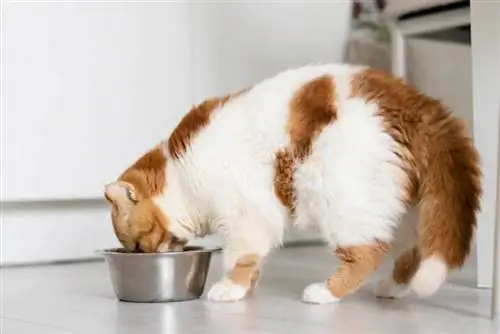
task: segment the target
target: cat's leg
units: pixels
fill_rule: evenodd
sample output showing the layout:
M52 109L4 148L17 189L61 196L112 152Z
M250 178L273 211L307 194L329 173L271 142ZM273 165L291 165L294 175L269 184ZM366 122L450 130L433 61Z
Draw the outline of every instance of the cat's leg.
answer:
M242 249L237 250L233 249L224 249L225 273L221 280L212 286L207 296L208 299L214 301L235 301L240 300L253 291L259 279L261 262L265 254L259 253L251 249Z
M261 269L261 263L263 259L268 253L271 248L272 243L269 234L258 228L256 222L248 222L239 220L239 225L237 229L232 229L227 235L223 252L224 260L224 274L220 281L213 286L208 293L207 298L213 301L236 301L242 299L248 294L252 292L258 281Z
M338 247L335 252L341 261L341 266L326 282L310 284L303 292L303 301L311 303L329 303L337 301L349 294L356 291L364 282L380 265L385 255L389 249L389 243L375 241L373 243L356 246L342 247Z

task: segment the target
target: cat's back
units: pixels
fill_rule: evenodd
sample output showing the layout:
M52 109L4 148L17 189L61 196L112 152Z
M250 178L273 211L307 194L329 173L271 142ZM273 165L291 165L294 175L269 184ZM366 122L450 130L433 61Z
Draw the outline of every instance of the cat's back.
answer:
M251 87L227 96L222 99L222 107L214 111L210 118L210 122L199 136L201 142L205 145L219 145L219 153L223 152L222 147L235 149L242 154L248 154L248 149L255 152L254 159L261 154L274 154L288 145L293 134L293 123L303 116L313 118L322 116L317 111L323 107L319 104L333 105L348 97L350 90L350 82L352 77L363 68L345 64L326 64L324 65L312 65L286 70Z
M293 108L293 103L297 98L302 99L306 88L312 88L307 91L307 95L317 94L318 89L323 88L318 86L310 87L311 83L323 80L332 82L329 88L333 89L331 96L334 100L331 103L336 103L335 99L340 98L346 98L350 90L350 83L353 77L364 69L364 67L345 64L326 64L322 65L310 65L286 70L274 76L264 80L248 90L246 95L242 97L241 102L248 103L248 107L258 113L262 108L253 108L254 103L267 109L278 107L282 108L284 113L289 116Z

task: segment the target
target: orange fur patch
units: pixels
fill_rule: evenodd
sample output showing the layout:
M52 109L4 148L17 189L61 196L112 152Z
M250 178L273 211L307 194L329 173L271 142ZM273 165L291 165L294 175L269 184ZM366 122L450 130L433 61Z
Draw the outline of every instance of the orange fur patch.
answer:
M389 249L389 244L382 242L378 242L374 244L352 247L340 247L335 251L342 263L340 267L335 274L330 277L327 281L327 286L331 293L337 298L341 298L357 290L363 283L380 265L385 255Z
M222 107L230 100L248 91L250 89L244 89L233 94L215 98L209 99L194 107L183 117L173 132L168 140L168 148L172 157L177 158L181 157L187 150L190 145L191 141L198 132L206 126L208 125L211 116L214 111Z
M276 154L275 167L274 189L276 195L285 206L293 213L295 208L295 197L293 184L294 162L293 154L288 151L281 151Z
M326 125L336 120L337 115L335 89L332 76L325 75L314 79L303 85L295 94L290 103L290 107L289 120L287 126L291 142L290 147L276 153L275 166L275 178L274 183L275 193L282 203L285 206L293 213L295 206L295 197L293 183L293 171L295 163L302 161L311 153L314 140L321 132Z
M161 146L158 146L148 152L140 158L119 177L119 180L124 181L132 185L139 199L148 198L162 193L165 187L166 182L165 177L165 172L167 161Z
M370 69L362 72L353 78L351 85L352 95L377 104L379 109L379 114L386 126L386 132L400 145L394 153L401 158L401 168L408 174L407 195L403 200L409 204L413 201L420 202L421 213L420 223L419 248L423 258L433 255L442 256L451 269L462 265L470 250L471 241L476 223L476 214L479 209L479 199L481 195L481 177L478 154L462 121L452 115L439 101L430 98L398 79L382 71Z
M311 153L312 145L313 141L326 125L334 121L337 116L335 89L332 76L325 75L312 80L301 87L291 100L290 107L290 113L288 127L295 158L302 160Z
M260 272L260 257L256 254L249 254L239 258L235 265L229 274L228 278L235 284L245 287L249 290L253 289L258 279Z

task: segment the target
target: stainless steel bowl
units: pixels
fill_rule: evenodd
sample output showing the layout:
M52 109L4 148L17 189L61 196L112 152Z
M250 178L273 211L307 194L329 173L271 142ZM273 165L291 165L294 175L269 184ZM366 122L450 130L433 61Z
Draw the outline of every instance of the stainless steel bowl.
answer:
M186 247L184 251L180 252L156 253L128 253L120 249L111 249L102 251L109 267L112 282L116 296L122 301L135 302L159 302L182 301L197 299L203 294L212 254L218 248Z

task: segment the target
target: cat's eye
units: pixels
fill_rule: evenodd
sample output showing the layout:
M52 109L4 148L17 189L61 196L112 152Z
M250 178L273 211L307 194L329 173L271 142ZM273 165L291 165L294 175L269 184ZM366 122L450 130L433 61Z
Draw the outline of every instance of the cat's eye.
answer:
M105 193L104 192L104 197L107 202L112 203L113 203L113 202L109 196Z
M127 196L127 197L132 203L136 204L138 202L133 193L132 190L127 188L126 192Z

